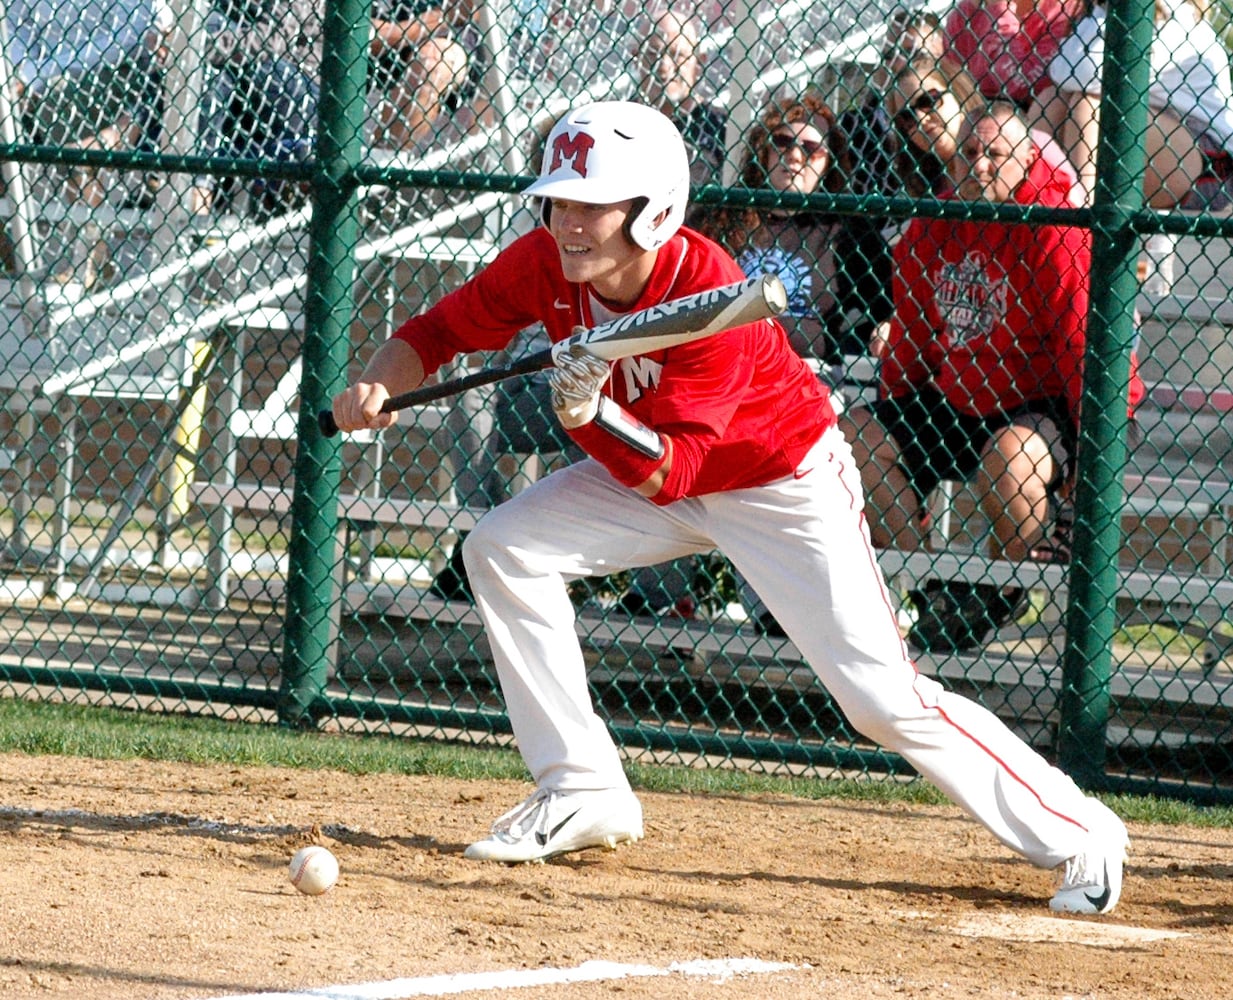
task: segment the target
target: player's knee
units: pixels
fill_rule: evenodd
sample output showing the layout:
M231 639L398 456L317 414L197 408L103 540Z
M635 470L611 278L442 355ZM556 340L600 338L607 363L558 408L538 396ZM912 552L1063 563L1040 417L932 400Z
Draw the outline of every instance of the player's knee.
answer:
M876 690L866 690L861 694L854 694L843 699L841 706L845 718L849 724L864 737L887 749L897 752L904 748L907 737L905 724L919 700L909 694L907 703L893 691L887 689L891 683L879 684Z
M884 707L872 699L867 699L861 703L844 707L844 715L850 725L864 737L882 746L886 746L894 742L895 727L891 715Z
M875 670L866 681L856 688L845 691L840 706L847 722L863 736L890 751L899 753L928 749L920 743L920 735L927 732L936 720L940 704L947 696L945 687L935 679L915 671L907 661Z
M483 568L508 556L510 550L517 545L518 531L517 518L510 515L508 505L501 505L487 512L466 536L462 544L463 560L469 574L473 571L483 572Z

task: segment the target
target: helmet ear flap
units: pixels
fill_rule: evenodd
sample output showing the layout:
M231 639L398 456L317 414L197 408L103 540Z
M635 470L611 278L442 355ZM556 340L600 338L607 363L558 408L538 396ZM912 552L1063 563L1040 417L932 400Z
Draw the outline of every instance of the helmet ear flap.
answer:
M650 202L650 198L644 197L634 198L630 209L626 216L622 231L628 242L635 246L642 246L634 234L634 226L642 216Z

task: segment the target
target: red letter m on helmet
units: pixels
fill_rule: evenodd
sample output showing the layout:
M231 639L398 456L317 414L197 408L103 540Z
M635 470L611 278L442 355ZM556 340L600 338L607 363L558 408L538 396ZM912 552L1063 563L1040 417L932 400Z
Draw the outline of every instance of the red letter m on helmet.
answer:
M596 141L591 136L583 131L572 137L563 132L554 140L550 168L550 174L560 168L566 160L571 161L572 169L581 177L587 177L587 158Z

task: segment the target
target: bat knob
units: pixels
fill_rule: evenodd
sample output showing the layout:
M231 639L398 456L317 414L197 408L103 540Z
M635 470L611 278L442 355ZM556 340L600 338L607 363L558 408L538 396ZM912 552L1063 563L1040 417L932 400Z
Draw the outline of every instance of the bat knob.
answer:
M762 286L764 299L773 315L778 316L787 311L788 305L788 296L785 285L778 275L767 273L762 276Z
M317 420L319 428L323 436L327 438L334 436L340 431L335 421L331 410L323 410L318 413Z

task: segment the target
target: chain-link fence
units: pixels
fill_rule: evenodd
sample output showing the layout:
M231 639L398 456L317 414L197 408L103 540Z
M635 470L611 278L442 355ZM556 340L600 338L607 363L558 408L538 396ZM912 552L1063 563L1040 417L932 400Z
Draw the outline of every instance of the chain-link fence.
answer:
M325 439L315 417L400 323L467 280L539 217L517 194L537 168L545 131L567 107L592 100L638 99L670 114L688 142L694 187L687 223L728 248L746 273L777 272L789 290L789 337L841 401L866 481L873 537L919 669L979 699L1090 785L1228 801L1233 787L1230 434L1233 417L1228 199L1233 195L1233 98L1223 5L1041 2L632 4L622 0L366 5L354 0L12 0L4 5L0 90L3 196L4 591L4 691L139 707L473 740L508 739L508 725L459 552L461 540L485 511L578 454L552 416L542 375L510 379L404 411L391 431ZM908 770L856 734L760 601L719 553L571 584L594 698L629 753L816 772ZM516 360L547 342L529 327L501 354L462 357L441 378Z

